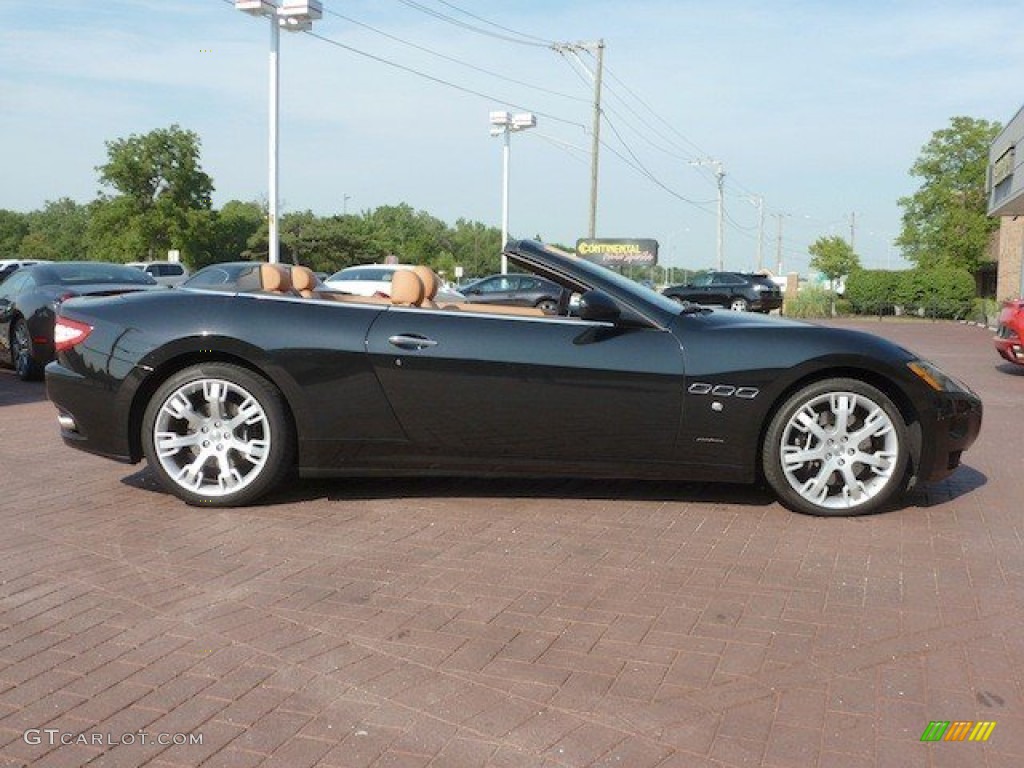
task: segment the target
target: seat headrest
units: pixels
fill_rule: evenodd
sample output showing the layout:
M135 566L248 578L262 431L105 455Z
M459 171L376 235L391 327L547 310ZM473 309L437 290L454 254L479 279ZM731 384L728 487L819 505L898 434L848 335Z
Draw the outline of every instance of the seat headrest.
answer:
M423 282L417 274L407 269L399 269L394 272L391 281L391 303L397 305L403 305L420 306L424 299L425 293Z
M284 293L291 290L291 284L290 273L288 269L278 264L261 264L260 269L260 277L262 290L271 292Z
M440 281L438 277L432 269L423 265L416 265L412 271L419 276L424 285L425 297L425 301L432 301L436 296L440 286Z
M291 280L293 288L301 293L314 290L317 285L317 279L315 274L308 267L302 266L293 266L291 269Z

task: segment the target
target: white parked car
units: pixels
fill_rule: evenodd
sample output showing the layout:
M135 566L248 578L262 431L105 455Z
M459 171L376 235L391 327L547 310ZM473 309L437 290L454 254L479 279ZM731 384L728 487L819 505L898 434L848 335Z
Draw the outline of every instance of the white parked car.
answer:
M159 284L171 287L179 285L187 280L190 274L188 269L182 263L166 261L150 261L148 262L130 262L127 266L135 267L151 275Z
M372 264L347 267L329 276L324 282L325 287L332 290L363 296L390 296L391 280L395 272L401 269L413 269L415 265L403 264ZM458 302L465 301L465 296L457 290L441 286L434 300L441 302Z

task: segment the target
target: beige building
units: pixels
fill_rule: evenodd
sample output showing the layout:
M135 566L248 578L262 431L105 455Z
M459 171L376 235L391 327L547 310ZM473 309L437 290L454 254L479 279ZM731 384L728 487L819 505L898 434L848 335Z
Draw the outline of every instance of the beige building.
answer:
M1024 171L1020 170L1016 158L1016 147L1020 144L1024 158L1024 108L1022 108L990 145L988 172L988 188L989 194L988 215L1001 218L997 247L997 261L996 298L1000 300L1024 296Z

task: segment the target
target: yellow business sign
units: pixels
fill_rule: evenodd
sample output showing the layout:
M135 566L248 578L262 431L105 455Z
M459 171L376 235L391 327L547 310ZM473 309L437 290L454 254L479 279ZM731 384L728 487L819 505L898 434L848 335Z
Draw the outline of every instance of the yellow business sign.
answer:
M658 242L653 239L596 238L592 239L578 239L575 252L581 257L607 267L638 266L652 266L657 264Z

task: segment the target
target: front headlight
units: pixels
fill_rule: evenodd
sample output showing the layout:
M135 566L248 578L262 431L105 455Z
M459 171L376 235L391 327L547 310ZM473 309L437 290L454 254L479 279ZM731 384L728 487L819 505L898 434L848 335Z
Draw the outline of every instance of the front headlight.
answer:
M926 360L918 359L907 363L908 368L931 388L941 392L972 392L968 386L944 372L934 364Z

